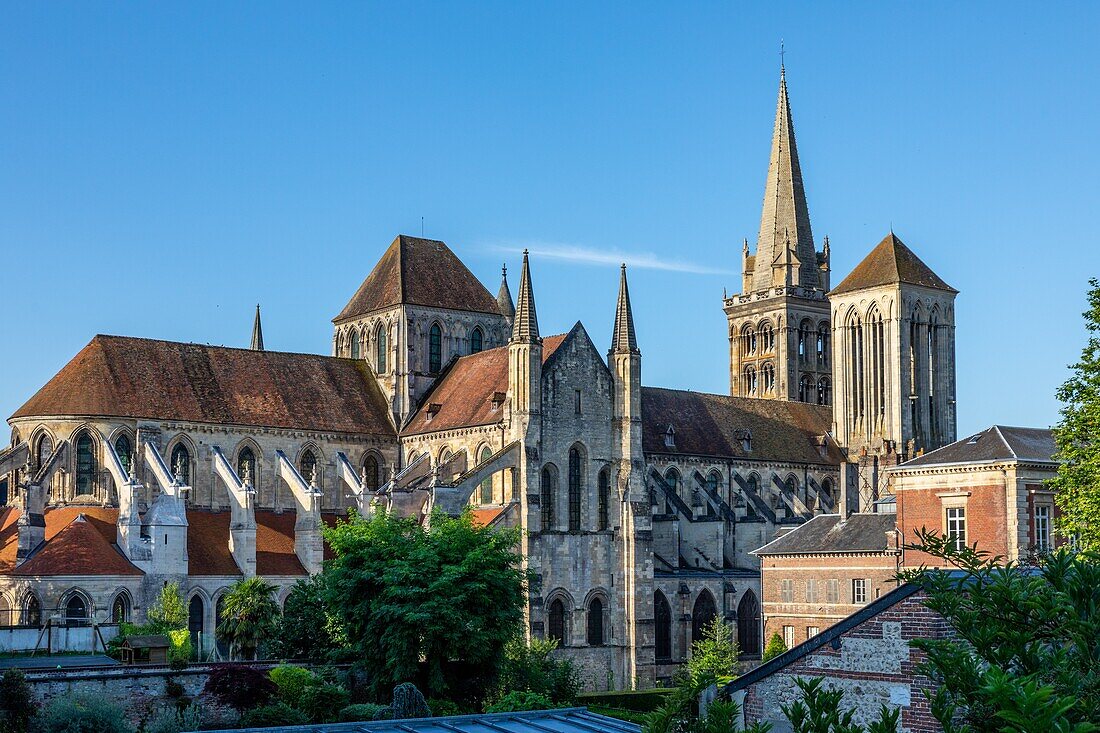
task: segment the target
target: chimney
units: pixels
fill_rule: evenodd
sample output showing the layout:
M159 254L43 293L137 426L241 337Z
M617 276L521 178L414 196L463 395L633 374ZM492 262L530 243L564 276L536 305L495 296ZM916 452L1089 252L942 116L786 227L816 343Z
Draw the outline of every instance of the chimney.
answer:
M838 505L838 511L843 522L851 515L853 505L858 509L859 485L859 464L844 461L841 465L840 495Z

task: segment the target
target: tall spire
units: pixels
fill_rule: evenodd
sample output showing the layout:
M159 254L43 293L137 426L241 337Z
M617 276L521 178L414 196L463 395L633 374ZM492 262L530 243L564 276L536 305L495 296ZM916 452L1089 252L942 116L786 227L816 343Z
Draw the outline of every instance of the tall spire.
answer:
M781 285L787 280L805 287L817 287L819 283L815 265L815 249L796 145L785 77L785 69L781 64L781 74L769 165L759 232L752 285L754 290L762 290ZM786 238L788 234L799 264L799 271L788 277L784 274L774 273L772 265L777 265L786 258Z
M519 292L515 313L512 335L512 342L534 342L539 341L539 334L534 299L531 286L528 254L526 248L523 253L523 259Z
M497 301L500 312L510 322L514 319L515 313L515 309L507 280L507 269L506 264L502 266L502 279L500 288L497 297Z
M260 311L260 307L257 303L254 321L250 350L264 351Z
M611 347L612 353L637 353L638 349L628 289L626 267L625 262L621 267L620 281L614 328Z

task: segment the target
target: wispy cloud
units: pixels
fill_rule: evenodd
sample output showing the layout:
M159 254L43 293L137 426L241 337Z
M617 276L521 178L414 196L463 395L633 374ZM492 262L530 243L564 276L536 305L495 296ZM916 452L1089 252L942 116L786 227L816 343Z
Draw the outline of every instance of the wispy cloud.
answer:
M732 275L731 271L677 259L663 258L652 252L630 252L614 247L596 248L582 245L538 242L524 242L524 243L504 245L490 245L491 249L498 252L517 253L527 249L533 257L540 257L596 266L618 266L623 262L629 267L677 272L713 275Z

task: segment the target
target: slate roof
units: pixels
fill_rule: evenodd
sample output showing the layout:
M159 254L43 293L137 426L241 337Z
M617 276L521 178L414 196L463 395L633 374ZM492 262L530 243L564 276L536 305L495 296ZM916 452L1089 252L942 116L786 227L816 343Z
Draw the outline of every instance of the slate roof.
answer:
M442 241L399 235L390 245L343 310L332 320L336 323L400 304L418 305L464 311L500 314L500 305L484 286Z
M419 408L407 422L401 433L411 435L498 423L502 418L502 409L493 410L491 400L495 392L508 393L508 346L503 346L459 358L450 365L425 395ZM544 364L548 361L569 334L544 337L542 347ZM429 418L429 407L439 404L439 411Z
M832 413L830 407L790 401L756 399L650 387L642 387L643 450L648 453L744 458L761 457L769 460L839 465L843 457L834 441L823 438L831 427ZM746 429L751 437L749 452L743 449L739 434ZM666 446L665 435L671 423L675 436L675 448Z
M864 258L842 282L831 291L832 295L897 283L911 284L951 292L958 292L939 277L911 250L891 232Z
M860 513L851 515L843 522L838 514L819 515L751 553L760 556L818 554L829 553L881 553L888 549L886 532L894 529L897 516L893 514L881 514Z
M1056 463L1054 456L1056 449L1053 433L1050 429L1014 427L995 425L982 431L908 461L892 470L969 463L1014 461Z
M12 416L83 416L173 420L363 434L394 435L390 411L366 361L314 355L240 349L127 337L98 335Z

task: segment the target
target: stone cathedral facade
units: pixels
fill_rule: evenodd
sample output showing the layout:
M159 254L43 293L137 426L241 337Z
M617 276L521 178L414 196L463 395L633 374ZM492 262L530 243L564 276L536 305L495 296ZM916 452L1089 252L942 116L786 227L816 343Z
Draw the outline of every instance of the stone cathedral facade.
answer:
M495 298L444 242L399 235L334 320L331 357L264 350L258 310L249 350L98 335L10 418L11 443L0 455L0 624L103 623L141 617L164 581L177 580L187 595L190 627L203 657L216 654L220 598L233 581L256 573L279 585L281 600L294 582L321 569L326 552L321 529L352 508L364 513L385 509L430 521L431 511L472 511L475 522L522 528L521 552L531 575L526 632L556 639L596 688L646 686L671 676L708 620L719 615L734 624L745 655L761 654L760 571L753 549L841 503L869 512L883 492L876 471L954 439L954 292L891 232L840 285L831 290L829 240L818 251L811 228L784 74L781 82L756 253L744 247L742 292L724 299L730 349L729 396L643 386L644 355L639 350L625 266L619 276L612 342L596 345L581 322L564 334L542 334L536 312L536 278L525 253L514 301L505 270Z

